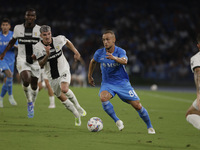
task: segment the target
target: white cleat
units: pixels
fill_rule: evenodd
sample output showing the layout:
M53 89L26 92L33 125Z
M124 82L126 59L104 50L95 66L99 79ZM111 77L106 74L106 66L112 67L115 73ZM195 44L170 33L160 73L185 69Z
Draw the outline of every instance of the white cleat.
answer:
M4 98L0 97L0 108L3 108L3 99Z
M55 104L51 104L47 107L50 108L55 108L56 107Z
M77 109L80 115L84 117L85 116L87 115L87 112L81 107Z
M14 99L12 94L10 97L9 95L9 100L10 104L16 106L17 104L17 103Z
M75 118L75 126L81 126L81 117L77 117L79 118Z
M119 119L116 123L117 128L118 126L119 131L122 131L124 128L123 122L120 120Z
M148 128L148 134L156 134L155 130L152 128Z

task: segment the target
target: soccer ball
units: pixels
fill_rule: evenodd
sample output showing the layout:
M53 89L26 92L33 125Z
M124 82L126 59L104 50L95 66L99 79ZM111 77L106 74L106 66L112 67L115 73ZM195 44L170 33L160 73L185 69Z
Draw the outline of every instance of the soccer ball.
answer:
M97 117L94 117L90 118L87 124L87 127L89 131L94 132L98 132L102 130L103 128L103 123L101 119Z

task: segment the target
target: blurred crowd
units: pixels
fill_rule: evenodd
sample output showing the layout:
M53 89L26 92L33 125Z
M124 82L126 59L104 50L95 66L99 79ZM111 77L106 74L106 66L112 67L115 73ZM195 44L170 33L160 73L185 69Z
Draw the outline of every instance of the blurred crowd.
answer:
M4 5L0 5L0 19L7 17L11 19L12 27L17 24L24 22L24 15L26 8L31 7L35 8L37 11L37 24L41 25L46 24L52 27L53 36L56 36L60 34L64 35L73 42L75 46L81 53L84 63L84 67L83 72L87 72L89 62L95 51L99 48L103 47L101 39L102 32L108 29L114 30L117 38L116 45L121 47L126 50L129 60L126 68L130 78L137 78L154 80L159 81L182 81L190 81L194 79L190 67L190 57L199 51L196 46L196 37L199 32L200 22L200 11L198 8L198 1L194 0L175 0L171 1L163 0L149 0L132 1L126 0L122 1L106 0L98 0L94 1L90 0L61 0L53 3L45 1L40 1L36 0L32 2L28 2L24 0L17 4L17 1L7 0ZM74 63L70 51L64 49L65 55L71 65ZM95 76L100 76L100 71L98 68L95 72ZM76 72L76 68L72 66L72 73Z

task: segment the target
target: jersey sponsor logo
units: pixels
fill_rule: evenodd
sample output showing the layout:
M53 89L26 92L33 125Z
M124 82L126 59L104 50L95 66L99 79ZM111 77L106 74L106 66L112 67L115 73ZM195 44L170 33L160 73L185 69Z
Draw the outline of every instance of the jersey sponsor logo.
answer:
M62 51L61 50L57 52L55 51L51 53L48 59L49 60L56 58L58 58L62 55Z
M24 33L25 36L32 36L32 33Z
M120 65L119 63L102 63L103 67L106 67L104 68L108 67L111 68L109 67L113 68L111 67L116 67Z
M0 46L1 45L7 46L9 42L0 42Z
M39 42L39 38L33 37L19 37L18 39L18 43L21 44L37 44L35 43Z

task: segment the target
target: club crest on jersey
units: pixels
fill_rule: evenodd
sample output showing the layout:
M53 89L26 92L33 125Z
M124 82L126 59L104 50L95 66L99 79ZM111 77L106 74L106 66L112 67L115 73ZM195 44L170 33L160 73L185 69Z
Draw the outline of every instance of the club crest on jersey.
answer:
M34 36L37 36L37 32L34 32Z
M55 49L60 50L60 47L58 46L55 47L57 48Z

